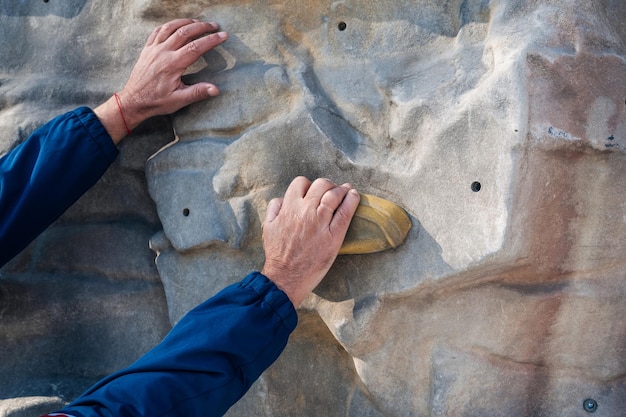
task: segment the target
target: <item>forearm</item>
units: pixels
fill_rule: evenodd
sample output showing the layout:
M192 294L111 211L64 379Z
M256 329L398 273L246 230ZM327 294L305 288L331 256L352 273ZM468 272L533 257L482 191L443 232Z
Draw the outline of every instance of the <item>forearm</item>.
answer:
M23 249L40 233L55 220L89 188L99 179L116 157L118 152L110 137L93 112L87 108L80 108L52 120L37 130L24 142L0 160L0 267Z
M271 365L281 353L297 323L297 314L287 296L265 277L258 273L252 273L241 282L228 287L187 314L161 343L131 366L101 381L62 411L78 417L107 416L221 416L244 394L265 369Z

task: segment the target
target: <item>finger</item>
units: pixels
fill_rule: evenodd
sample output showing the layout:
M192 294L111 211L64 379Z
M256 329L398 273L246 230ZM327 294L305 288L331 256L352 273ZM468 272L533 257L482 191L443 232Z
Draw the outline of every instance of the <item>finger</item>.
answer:
M335 212L331 221L329 228L331 235L339 237L343 240L352 219L358 207L360 200L360 195L355 189L351 189L345 196L342 202Z
M264 224L268 224L275 220L279 213L282 207L283 202L283 198L275 198L268 203L266 216Z
M286 191L284 198L286 201L290 201L303 198L305 196L311 185L311 181L303 176L298 176L291 182Z
M191 24L196 21L192 19L177 19L168 22L156 28L155 29L150 37L149 37L147 45L150 45L156 43L161 43L165 41L177 30L181 27L187 25Z
M338 186L333 182L326 178L317 178L311 185L309 189L306 194L306 198L310 200L312 204L316 207L319 205L323 195L328 191Z
M228 38L228 34L225 32L219 32L191 40L178 50L178 64L181 66L188 67L204 54L208 52L215 47L225 42Z
M323 195L317 208L317 212L318 216L326 223L330 223L331 220L337 208L339 207L347 193L350 191L351 187L343 186L338 186L329 190Z
M164 42L168 49L173 50L177 50L179 49L193 40L214 32L220 28L215 22L194 22L192 23L181 26L173 32L165 42Z
M176 108L180 109L192 103L204 100L219 95L219 89L214 85L210 83L198 83L191 85L186 85L173 92L173 100L177 103Z

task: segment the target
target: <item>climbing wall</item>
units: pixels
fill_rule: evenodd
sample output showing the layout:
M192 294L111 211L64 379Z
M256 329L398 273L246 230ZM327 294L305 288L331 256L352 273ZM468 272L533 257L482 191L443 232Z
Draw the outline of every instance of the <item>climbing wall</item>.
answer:
M400 204L414 224L402 247L377 254L340 256L325 280L299 311L300 323L284 353L227 415L232 416L586 416L621 416L626 408L626 266L622 254L626 246L626 39L626 4L618 1L379 1L282 1L140 0L110 3L49 0L0 4L0 150L4 152L58 112L81 105L96 105L122 87L147 35L159 23L182 16L218 21L230 39L193 65L184 81L208 80L220 86L221 95L167 117L150 120L123 143L120 158L99 184L24 253L0 271L0 373L12 376L0 382L0 409L12 416L70 400L99 377L129 363L152 345L193 306L263 264L260 228L269 199L280 196L294 176L327 177Z

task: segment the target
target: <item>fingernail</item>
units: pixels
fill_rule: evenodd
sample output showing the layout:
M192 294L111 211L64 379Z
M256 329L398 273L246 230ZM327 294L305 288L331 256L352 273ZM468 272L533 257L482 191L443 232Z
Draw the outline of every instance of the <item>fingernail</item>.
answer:
M217 34L219 38L224 39L226 39L228 36L229 35L225 32L218 32Z
M218 92L217 88L213 86L208 86L210 87L207 87L208 94L211 96L215 96L219 93Z
M354 195L359 195L358 191L356 189L352 189L348 192Z

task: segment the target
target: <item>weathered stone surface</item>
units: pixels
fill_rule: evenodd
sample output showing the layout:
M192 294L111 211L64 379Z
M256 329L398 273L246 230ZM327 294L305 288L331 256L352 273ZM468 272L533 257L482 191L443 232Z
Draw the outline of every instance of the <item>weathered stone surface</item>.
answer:
M352 359L332 336L325 325L315 313L300 313L298 327L291 337L287 347L281 356L262 376L253 386L248 394L228 412L227 416L268 415L293 415L295 410L299 413L310 413L313 409L318 415L331 416L337 415L356 417L377 417L381 416L372 405L358 380L354 376L354 365ZM327 366L328 362L336 363L336 367ZM287 375L297 376L288 379Z
M165 300L149 246L148 238L161 228L154 204L147 191L144 168L146 158L173 138L170 119L152 119L133 134L135 140L122 145L120 156L100 182L72 207L64 216L14 260L0 270L0 403L0 414L8 416L37 416L55 409L74 398L103 376L132 362L158 342L170 328ZM0 154L26 138L33 130L54 116L82 105L94 106L122 86L152 24L129 23L134 19L122 2L97 3L82 0L62 2L53 0L48 2L38 1L0 2Z
M151 281L158 281L158 276L150 250L146 243L154 229L150 227L130 222L83 224L68 226L59 226L53 227L40 239L39 260L35 266L34 270L82 274L120 279L133 279Z
M626 408L626 279L623 252L626 248L626 25L626 5L616 1L486 1L482 0L378 2L360 0L291 2L175 0L102 3L49 1L0 5L0 106L0 150L6 150L51 116L79 104L93 105L120 88L145 37L156 23L183 15L218 21L230 34L229 41L196 64L185 80L211 80L221 88L221 96L182 110L171 119L179 140L149 159L144 180L141 162L173 137L167 118L150 122L136 137L127 141L113 170L50 231L2 271L2 283L19 282L25 289L6 292L15 305L13 326L2 331L19 347L38 329L37 343L52 344L56 336L32 317L19 326L16 318L41 315L28 301L38 290L40 272L63 271L55 280L88 305L96 296L63 281L84 275L87 287L112 277L110 293L127 294L133 284L153 288L154 271L142 241L151 237L171 324L209 295L262 265L261 225L268 199L281 195L293 176L328 177L398 203L409 213L413 226L404 244L391 252L341 257L300 313L301 322L282 358L267 371L229 415L290 416L584 416L583 399L594 398L602 415L621 416ZM75 395L73 387L95 376L80 370L87 365L104 372L122 363L107 360L104 369L82 357L77 362L45 367L30 380L14 378L1 390L14 397ZM118 242L131 252L111 251L117 262L86 256L99 241L92 231L107 236L103 247ZM157 291L134 293L158 323L166 311ZM4 366L14 375L43 361L35 349L27 349L21 359ZM57 392L44 388L47 375L68 375ZM87 307L87 321L73 316L70 328L87 329L94 311ZM113 352L127 359L139 353L114 344ZM99 337L117 340L118 334L108 328ZM97 323L101 328L118 317L108 314ZM68 232L73 241L54 246ZM157 335L151 333L140 346L151 344Z
M69 401L101 377L129 364L159 341L169 329L162 289L159 285L139 280L114 281L85 275L57 273L37 273L32 272L16 275L3 274L0 284L0 299L2 303L2 319L0 323L0 360L3 378L0 382L0 392L3 398L31 396L35 393L46 396L57 396Z
M23 398L8 399L6 400L0 400L0 416L5 417L29 417L46 414L52 409L58 409L66 403L57 397L25 397Z

